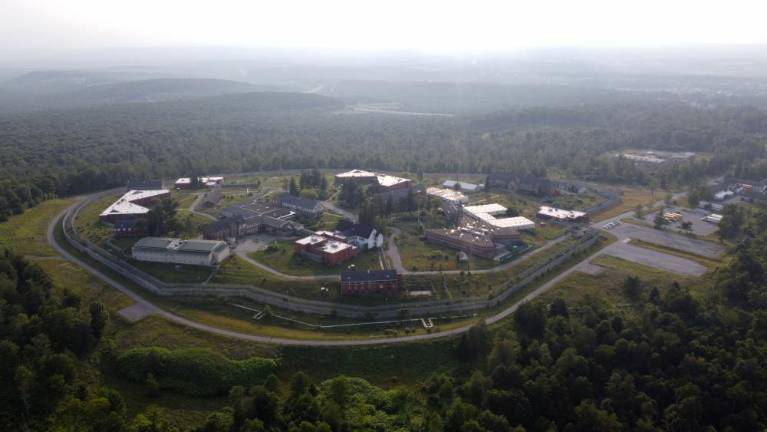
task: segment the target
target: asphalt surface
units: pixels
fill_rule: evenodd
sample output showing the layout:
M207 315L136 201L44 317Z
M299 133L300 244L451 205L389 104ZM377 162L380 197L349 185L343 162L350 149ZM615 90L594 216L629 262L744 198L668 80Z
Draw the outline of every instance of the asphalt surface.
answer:
M724 248L720 245L716 243L692 238L673 232L655 229L650 227L640 226L629 223L623 223L617 227L609 231L620 238L630 238L671 248L717 260L724 252Z
M706 267L696 262L680 257L659 252L654 250L618 242L603 252L605 254L662 270L682 275L697 276L703 275L706 271Z

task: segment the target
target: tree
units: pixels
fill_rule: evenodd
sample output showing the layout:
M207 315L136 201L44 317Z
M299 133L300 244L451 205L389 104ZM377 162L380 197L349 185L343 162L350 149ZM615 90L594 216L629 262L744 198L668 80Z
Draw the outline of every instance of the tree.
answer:
M109 314L104 304L100 302L92 302L89 307L91 329L95 338L100 339L103 333L103 331L109 319Z
M294 177L291 177L290 179L288 191L290 195L295 196L299 196L300 192L300 191L297 185Z
M534 339L542 337L545 329L546 318L543 309L540 304L532 302L526 302L519 306L519 307L514 314L514 321L518 330L524 335Z
M623 283L623 289L624 295L633 300L638 299L641 293L641 282L638 276L628 276Z

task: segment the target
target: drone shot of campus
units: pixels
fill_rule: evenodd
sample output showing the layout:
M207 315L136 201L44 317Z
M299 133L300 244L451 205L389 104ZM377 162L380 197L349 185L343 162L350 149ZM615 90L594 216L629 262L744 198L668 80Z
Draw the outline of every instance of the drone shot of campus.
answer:
M0 8L0 265L0 430L38 432L408 432L767 431L767 55L763 5L743 0L731 5L667 5L651 0L647 13L620 5L608 8L589 0L577 5L402 3L253 4L237 0L214 4L138 1L132 4L11 0Z

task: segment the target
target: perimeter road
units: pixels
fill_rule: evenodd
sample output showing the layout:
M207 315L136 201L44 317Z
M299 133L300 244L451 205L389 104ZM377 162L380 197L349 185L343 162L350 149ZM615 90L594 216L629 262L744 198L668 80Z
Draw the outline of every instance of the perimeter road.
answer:
M155 315L159 316L177 324L218 335L254 342L280 345L326 347L359 346L402 343L423 341L460 335L470 329L471 325L464 326L444 331L419 335L391 337L357 340L307 340L282 338L262 336L231 331L192 321L167 311L142 297L134 291L78 258L72 255L58 244L55 238L55 230L59 221L69 209L68 208L55 217L48 226L47 239L50 245L61 255L68 260L75 263L140 304ZM485 319L488 324L497 322L507 317L516 311L520 305L532 300L547 291L578 268L582 263L587 262L603 253L604 249L593 254L534 290L502 311ZM619 220L632 212L626 213L592 225L596 227L612 220ZM80 201L88 197L79 197ZM70 207L77 205L79 201Z

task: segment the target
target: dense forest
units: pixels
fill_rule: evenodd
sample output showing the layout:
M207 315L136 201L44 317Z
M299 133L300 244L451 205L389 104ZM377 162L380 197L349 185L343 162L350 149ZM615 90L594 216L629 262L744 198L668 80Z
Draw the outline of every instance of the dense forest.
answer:
M173 392L193 397L227 394L229 407L212 413L194 432L295 431L623 431L756 431L767 427L767 265L767 211L733 211L724 217L743 223L726 235L739 245L733 258L715 276L714 291L694 298L687 288L669 280L668 286L652 286L632 276L620 287L632 308L617 308L591 296L569 304L557 298L547 304L540 301L524 304L508 323L493 331L481 323L453 343L455 356L463 366L424 378L420 384L381 389L360 378L340 376L317 383L307 373L297 372L285 383L274 375L280 363L263 357L232 361L220 354L198 348L171 350L148 347L116 352L108 341L109 314L101 303L83 305L77 296L57 291L48 277L37 265L6 251L0 258L0 358L2 364L0 426L3 430L72 431L181 432L153 409L129 417L127 403L118 391L99 384L98 365L112 365L126 378L145 387L149 399L161 392Z
M553 170L584 179L647 184L654 181L661 186L688 184L703 175L730 171L745 177L767 177L763 137L767 130L767 112L754 108L699 109L684 105L645 103L567 107L530 108L456 118L349 113L340 100L317 95L282 93L248 93L181 101L106 106L97 108L0 116L0 219L19 212L47 197L80 193L122 185L129 179L168 177L191 173L228 173L280 169L357 167L405 172L471 172ZM651 177L620 158L609 157L606 152L627 148L651 148L702 152L706 155L669 168Z

